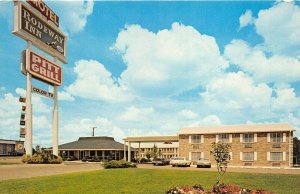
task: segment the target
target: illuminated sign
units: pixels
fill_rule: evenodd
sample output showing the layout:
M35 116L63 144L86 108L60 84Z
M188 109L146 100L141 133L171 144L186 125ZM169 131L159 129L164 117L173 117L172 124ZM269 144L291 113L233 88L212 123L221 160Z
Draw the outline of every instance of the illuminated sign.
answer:
M15 10L14 29L13 33L18 36L25 40L30 41L36 46L47 53L57 58L64 63L67 63L66 58L66 36L55 26L51 25L32 10L27 5L20 1L16 1Z
M35 8L43 15L49 20L53 22L58 28L59 26L59 18L45 3L41 0L26 0L29 4Z
M26 70L36 78L41 80L52 85L61 85L62 83L62 68L57 64L31 50L26 50Z

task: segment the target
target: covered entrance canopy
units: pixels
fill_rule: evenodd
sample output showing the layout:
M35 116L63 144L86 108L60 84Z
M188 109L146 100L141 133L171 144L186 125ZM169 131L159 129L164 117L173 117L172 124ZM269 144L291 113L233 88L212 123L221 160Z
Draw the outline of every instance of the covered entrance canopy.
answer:
M128 141L128 160L130 163L131 159L131 143L139 143L138 153L140 153L140 143L147 143L151 142L152 143L161 142L166 143L179 142L179 137L177 136L142 136L138 137L127 137L123 139L124 141L124 160L126 160L126 145Z

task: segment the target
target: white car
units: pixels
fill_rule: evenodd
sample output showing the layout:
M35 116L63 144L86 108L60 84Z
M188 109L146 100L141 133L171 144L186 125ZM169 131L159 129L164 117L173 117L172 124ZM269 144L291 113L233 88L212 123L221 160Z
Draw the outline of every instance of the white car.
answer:
M186 160L186 158L184 157L174 157L176 158L172 158L171 162L170 160L170 165L174 166L172 167L177 166L188 166L188 168L191 164L191 161L190 160Z
M211 168L211 161L208 159L204 158L200 158L200 159L196 161L197 165L197 168L204 167Z

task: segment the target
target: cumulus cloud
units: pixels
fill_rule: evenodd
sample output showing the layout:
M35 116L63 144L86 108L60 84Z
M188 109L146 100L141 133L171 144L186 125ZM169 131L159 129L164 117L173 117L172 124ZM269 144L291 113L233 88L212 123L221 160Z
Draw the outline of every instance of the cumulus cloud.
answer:
M271 82L280 83L286 83L295 82L300 80L300 61L294 58L276 55L268 56L262 51L260 47L250 47L248 43L242 40L233 40L230 44L226 45L225 49L224 54L227 57L231 64L235 64L239 66L242 70L246 72L254 78L258 82L273 83Z
M32 122L33 127L39 129L52 129L52 124L50 124L50 122L46 116L42 115L41 116L39 115L33 115ZM52 117L51 118L52 120Z
M11 93L5 93L1 96L0 101L0 136L3 138L14 139L18 139L20 126L19 124L20 120L21 110L22 103L19 102L19 96L25 96L26 91L21 88L16 88L16 95ZM43 103L39 96L35 96L37 97L32 97L33 111L33 120L32 118L33 125L33 129L37 129L39 130L37 134L41 133L41 129L50 129L51 125L48 119L44 114L50 112L50 108L47 104Z
M124 85L118 85L117 80L113 78L111 73L105 69L104 65L97 61L91 60L81 60L76 62L74 70L77 76L76 81L66 88L67 92L72 95L93 100L99 100L119 102L123 101L127 101L133 98L128 92L127 89Z
M219 117L215 115L209 115L196 122L189 125L187 126L191 127L204 126L217 126L222 124L222 123Z
M300 107L300 98L296 96L296 94L294 88L275 88L276 97L273 97L273 104L272 106L274 111L277 111L284 114L295 111L296 110Z
M59 101L74 101L75 99L72 95L65 91L60 91L62 92L58 92L58 97Z
M251 78L241 71L236 73L228 73L222 78L217 79L213 81L206 86L206 91L200 94L206 103L224 108L224 107L236 109L253 108L261 108L265 106L270 104L270 98L272 94L272 89L265 84L261 83L262 84L255 84Z
M132 121L137 122L144 121L150 118L152 113L154 112L154 108L150 107L151 108L138 108L134 106L130 106L132 107L127 108L126 112L123 114L122 114L120 118L123 120L128 121Z
M93 13L94 0L79 0L75 1L71 0L66 0L68 1L51 1L47 2L47 3L60 18L60 23L64 30L68 33L74 33L82 31L86 25L88 17L89 16Z
M190 110L185 109L183 110L182 110L177 114L184 119L194 119L198 117L198 115L192 111Z
M300 58L300 7L296 3L292 3L278 2L271 8L259 11L258 16L255 22L256 32L264 38L266 49L276 54L279 54Z
M132 89L136 93L141 96L162 97L169 97L187 91L207 82L212 78L220 75L229 64L220 56L219 48L214 38L210 36L202 34L192 27L177 23L173 23L171 29L165 29L154 33L138 25L131 25L127 26L119 33L116 41L112 49L120 53L127 68L121 75L122 82Z
M32 94L32 103L34 112L42 113L46 113L51 111L51 109L47 104L43 102L42 98L44 98L37 94ZM26 97L26 90L22 88L17 88L16 91L17 94L21 96Z
M250 25L254 23L255 21L255 20L252 15L252 11L250 10L246 10L246 12L242 15L240 16L239 21L240 25L240 29L248 25Z
M64 143L68 142L72 140L76 140L78 137L91 136L92 134L92 127L96 127L95 132L95 136L110 136L116 138L117 140L121 140L125 135L124 131L119 127L111 121L109 119L101 117L98 117L93 119L91 118L84 118L77 120L71 120L69 121L61 127L61 136L60 143Z

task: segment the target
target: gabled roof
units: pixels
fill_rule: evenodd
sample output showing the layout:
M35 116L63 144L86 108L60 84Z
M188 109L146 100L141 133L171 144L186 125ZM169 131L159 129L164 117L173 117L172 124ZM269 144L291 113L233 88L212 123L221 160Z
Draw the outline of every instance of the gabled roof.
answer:
M76 141L60 145L59 145L58 149L61 150L124 150L124 144L120 143L115 141L113 137L99 136L101 137L81 137ZM133 151L135 151L134 147L130 149ZM128 146L126 146L127 151L128 150Z
M232 125L212 126L187 127L179 129L178 135L191 134L213 134L232 133L245 133L266 132L279 132L290 131L294 131L296 130L292 128L292 126L287 123L275 123L271 124L252 124L236 125Z

